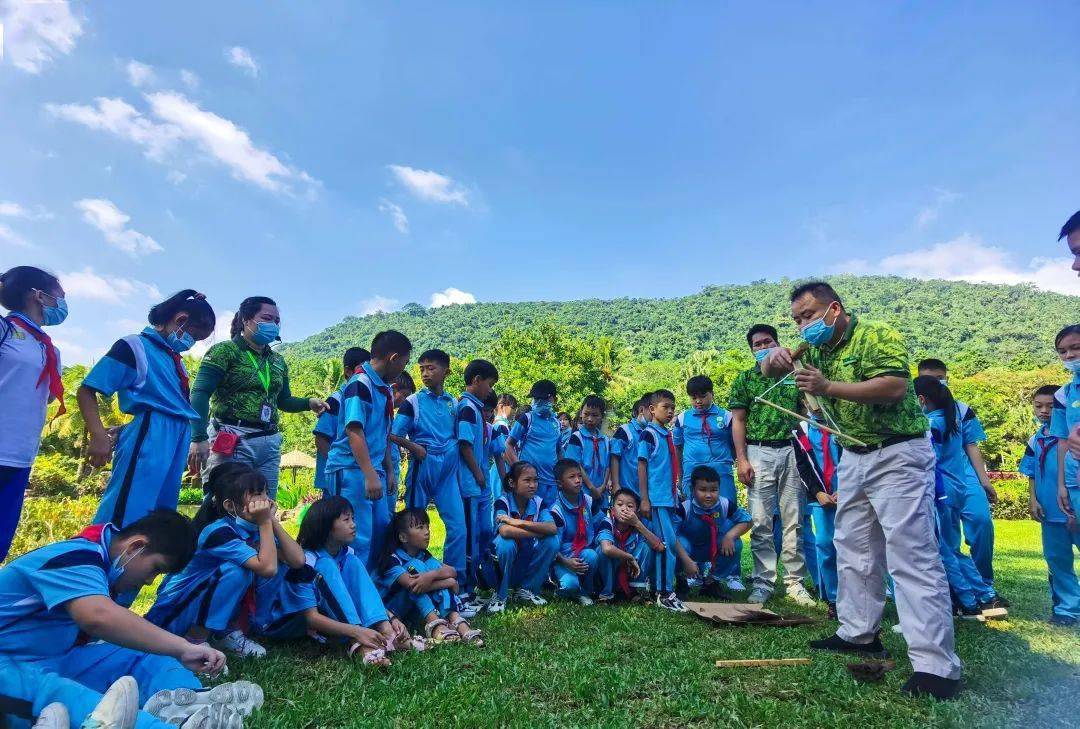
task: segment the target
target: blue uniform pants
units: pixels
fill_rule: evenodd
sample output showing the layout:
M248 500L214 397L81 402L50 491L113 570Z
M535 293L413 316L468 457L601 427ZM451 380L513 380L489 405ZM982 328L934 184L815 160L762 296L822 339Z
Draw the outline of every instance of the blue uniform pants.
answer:
M545 537L516 540L496 535L493 541L498 562L499 580L497 595L499 599L506 600L511 588L523 588L534 593L539 594L549 573L552 562L559 546L558 534Z
M816 556L816 565L812 566L809 559L807 561L811 574L815 575L814 582L818 587L819 595L828 602L835 603L837 598L838 581L836 552L834 544L835 519L836 509L823 507L815 501L807 505L808 516L813 526L812 531L804 528L804 535L811 536Z
M441 453L429 451L425 459L419 463L410 458L405 494L406 504L412 508L425 508L432 500L445 526L445 540L443 548L443 562L455 568L459 585L466 584L466 543L467 539L464 509L458 478L459 458L455 446Z
M26 488L29 482L31 467L19 468L5 466L0 466L0 563L6 559L20 519Z
M113 458L113 470L93 522L99 524L109 522L121 529L157 508L176 509L182 476L186 467L190 438L189 421L150 410L138 412L133 421L121 429Z
M680 535L678 539L683 548L694 562L698 565L702 575L704 575L706 567L710 567L710 575L715 579L723 579L732 574L737 574L737 571L733 571L741 559L742 547L741 539L735 540L735 554L729 557L718 551L714 560L710 564L709 544L693 544L684 536Z
M1074 567L1074 549L1080 550L1080 532L1070 532L1064 523L1044 523L1042 525L1043 553L1048 566L1049 580L1052 602L1052 610L1055 615L1080 620L1080 588ZM1076 491L1070 489L1070 496ZM1078 500L1073 498L1074 503Z
M625 563L621 560L611 558L605 555L601 548L597 560L597 570L601 584L601 596L613 596L618 583L619 572L625 568ZM634 547L623 551L630 553L638 563L641 571L637 578L628 578L628 583L631 588L644 589L648 586L647 580L652 570L653 552L644 539L638 538Z
M551 507L556 501L558 492L557 485L553 479L547 479L543 477L538 477L538 487L536 495L541 497L542 501L542 508L547 509Z
M557 563L554 566L554 576L558 585L557 594L566 597L574 597L580 595L593 595L598 557L596 550L585 547L577 557L587 563L589 569L586 574L580 575Z
M693 499L691 476L694 469L699 466L708 466L714 468L720 476L720 495L731 503L737 503L737 493L732 471L733 465L732 461L704 461L700 462L684 459L681 488L683 499Z
M224 563L204 580L191 586L186 592L172 597L167 601L158 600L146 614L146 619L168 631L177 635L184 636L195 626L203 627L213 633L221 633L228 630L239 610L242 600L254 582L254 573L234 563Z
M391 520L397 509L397 504L399 495L400 475L400 460L391 473L387 475L385 486L386 496L386 504L388 516Z
M455 595L448 589L443 589L421 594L413 594L406 590L394 585L386 597L386 606L404 621L409 623L423 625L427 617L434 612L441 618L446 618L452 612L457 610L458 601Z
M498 583L498 577L495 568L492 550L493 530L493 506L488 493L479 496L463 497L464 522L466 538L466 567L462 593L469 595L474 594L477 588L494 588Z
M939 517L940 539L943 549L948 549L955 558L953 570L945 569L951 586L954 584L954 577L957 584L964 583L974 596L976 602L985 602L996 598L996 593L990 583L985 580L971 557L961 551L961 527L962 511L947 502L939 502L938 509ZM960 572L960 577L955 577L955 570Z
M328 480L332 481L334 494L345 497L353 507L357 535L352 546L369 571L375 570L379 561L390 518L387 506L385 475L382 471L376 470L383 484L383 492L374 500L367 499L363 472L357 468L347 468L328 474Z
M339 622L370 627L387 620L387 614L383 602L362 561L353 555L347 558L340 570L335 559L323 556L315 562L317 592L320 612Z
M653 506L648 526L653 533L667 546L663 552L654 555L653 565L654 581L653 586L660 594L666 594L675 590L675 584L677 561L675 546L677 535L674 523L674 507L663 507Z
M972 560L987 585L993 585L993 569L992 562L994 546L994 529L988 497L978 482L967 482L959 511L965 541L968 545Z

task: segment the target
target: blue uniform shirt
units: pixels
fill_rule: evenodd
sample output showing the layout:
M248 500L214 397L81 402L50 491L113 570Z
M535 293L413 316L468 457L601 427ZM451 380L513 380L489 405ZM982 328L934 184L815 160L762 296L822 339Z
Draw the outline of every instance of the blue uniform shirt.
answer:
M1019 471L1034 481L1036 499L1045 511L1044 521L1050 523L1067 523L1067 518L1058 505L1057 493L1058 489L1058 477L1057 446L1060 440L1049 433L1049 424L1045 424L1028 441L1024 455L1019 464Z
M570 503L563 494L559 493L556 502L550 509L551 518L559 529L560 545L560 553L566 556L578 556L582 549L592 546L595 536L595 522L597 515L594 511L594 500L584 491L579 494L578 504ZM576 539L579 543L579 548L575 551L573 547Z
M683 536L693 547L707 551L715 541L718 549L725 534L740 523L751 523L751 517L743 508L721 496L713 508L707 510L692 499L685 500L676 508L676 527L678 535Z
M444 565L425 549L415 556L410 555L404 548L398 548L391 557L389 566L378 578L377 584L385 602L389 602L389 598L395 591L402 589L395 584L399 577L406 573L418 574L439 569Z
M314 568L315 558L311 553L305 552L305 565L294 569L281 563L274 577L258 579L256 587L256 608L253 620L260 631L272 631L275 627L275 623L318 606L315 582L317 574Z
M455 420L456 441L471 444L473 454L481 471L485 470L485 458L487 449L486 436L488 432L483 417L483 404L473 395L466 391L459 400ZM486 485L478 485L473 474L462 458L458 464L458 483L463 497L477 497L482 495Z
M456 445L455 430L455 414L457 407L457 402L454 397L445 392L438 396L427 387L406 398L399 408L394 419L391 432L398 437L406 437L422 446L433 454L441 454Z
M963 446L984 442L987 438L985 431L974 410L967 403L956 402L958 424L961 432ZM965 467L965 480L969 489L982 491L982 487L972 463L968 458Z
M158 588L155 608L165 607L182 598L199 583L210 578L219 566L226 563L242 566L250 559L258 555L259 529L257 525L242 519L225 516L207 525L200 534L194 556L181 572L170 575Z
M367 362L344 386L340 398L342 403L334 440L327 458L326 471L330 473L349 468L359 469L348 441L348 426L359 425L363 431L372 466L378 473L384 473L384 461L393 412L393 397L391 389Z
M610 462L610 455L611 451L609 438L598 431L590 431L582 425L578 430L571 434L565 446L564 457L575 461L579 463L594 487L602 486L606 478Z
M149 326L138 335L129 336L116 341L105 356L97 362L87 375L82 384L106 396L118 393L118 405L123 412L131 414L152 410L185 420L196 419L198 415L191 405L177 368L183 369L183 362L178 363L172 358L175 353L156 330Z
M618 548L629 553L634 554L642 537L640 533L630 525L620 529L609 513L599 520L596 527L595 545L599 549L603 542L609 542Z
M639 488L637 471L638 453L638 447L641 433L643 429L635 419L619 427L611 439L610 444L611 454L619 457L619 488L626 488L639 495Z
M340 411L340 401L341 389L326 398L328 409L318 417L312 432L315 435L320 435L325 437L332 443L336 435L338 415ZM328 485L325 479L325 469L327 457L318 453L316 455L315 488L326 489Z
M528 412L518 416L511 430L509 440L517 447L519 459L527 461L536 467L541 487L554 484L554 466L559 457L560 449L560 426L558 420L554 414L542 416L535 412Z
M1071 432L1080 426L1080 374L1070 382L1062 387L1055 393L1050 428L1050 434L1058 437L1061 441L1065 441ZM1065 461L1065 484L1068 489L1080 489L1080 481L1078 481L1078 465L1077 460L1066 448Z
M939 409L927 413L936 460L936 473L944 486L947 499L953 504L959 506L962 502L966 487L966 469L969 462L963 447L963 433L953 433L947 437L944 411Z
M731 465L734 461L731 428L732 417L730 413L714 404L708 411L702 412L695 409L688 409L676 417L673 428L674 444L683 446L683 458L687 471L691 471L690 464L697 465L715 463Z
M673 507L677 504L678 478L678 464L671 458L674 445L674 435L664 427L655 423L650 423L642 433L638 447L638 460L647 462L648 472L649 502L654 507Z
M112 567L108 549L117 530L110 524L88 528L79 537L47 545L17 558L0 569L0 655L16 656L27 659L59 655L88 639L79 629L65 607L68 602L81 597L100 596L114 599L110 587L120 575Z
M495 518L502 514L507 515L512 518L538 522L554 522L550 510L542 508L542 499L538 496L532 497L527 503L523 511L519 511L516 498L510 493L505 493L496 500L494 506L494 512ZM496 521L496 531L499 525Z

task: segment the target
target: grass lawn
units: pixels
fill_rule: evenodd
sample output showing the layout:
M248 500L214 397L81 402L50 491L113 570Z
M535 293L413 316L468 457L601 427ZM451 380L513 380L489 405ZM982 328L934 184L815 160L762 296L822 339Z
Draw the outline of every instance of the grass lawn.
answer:
M267 705L248 723L254 727L447 726L798 726L803 727L1078 726L1080 711L1080 631L1047 626L1049 598L1037 524L1005 520L997 523L997 586L1013 603L1010 620L988 624L958 623L957 636L967 687L962 699L949 703L905 699L897 691L910 672L903 639L885 629L883 641L897 660L897 668L880 685L858 685L846 674L844 657L814 653L812 665L780 668L715 669L714 659L810 656L805 642L835 629L819 609L820 625L791 628L714 628L692 616L670 614L653 607L582 607L556 602L544 608L517 608L475 622L486 631L486 647L445 646L419 654L395 654L393 668L373 671L344 658L342 652L305 643L269 644L270 656L262 661L230 659L231 677L256 681L266 689ZM799 612L795 605L774 599L769 605L783 612ZM886 628L896 621L891 604L886 614Z

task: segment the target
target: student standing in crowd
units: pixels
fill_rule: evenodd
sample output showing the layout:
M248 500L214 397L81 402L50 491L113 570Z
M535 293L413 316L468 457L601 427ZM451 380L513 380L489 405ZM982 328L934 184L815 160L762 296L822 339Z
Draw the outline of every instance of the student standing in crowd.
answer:
M337 428L337 418L340 408L340 392L340 388L326 398L327 408L318 418L312 432L313 433L316 452L316 465L314 481L315 488L325 491L325 468L326 458ZM361 365L371 359L369 351L360 347L349 347L343 355L343 379L346 383Z
M606 509L610 495L608 472L610 465L610 442L608 437L600 431L606 412L607 406L603 398L597 395L589 395L584 400L579 410L577 430L571 433L564 447L564 457L576 461L580 465L585 487L599 509Z
M555 383L549 380L539 380L530 388L531 410L519 415L511 430L508 444L520 459L528 461L536 468L538 479L538 495L542 500L545 510L555 502L556 486L554 475L554 465L562 453L561 426L554 412L557 396Z

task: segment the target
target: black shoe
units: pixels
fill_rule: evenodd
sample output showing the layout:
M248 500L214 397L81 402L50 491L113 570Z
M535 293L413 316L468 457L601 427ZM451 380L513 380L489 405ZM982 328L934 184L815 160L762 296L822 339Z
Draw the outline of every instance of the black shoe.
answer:
M1009 602L1000 596L997 596L991 600L985 602L981 602L977 605L980 611L992 609L1005 609L1009 607Z
M827 618L833 620L838 618L837 610L835 602L827 602Z
M874 658L884 659L888 657L888 653L883 646L878 635L872 642L865 644L858 644L847 641L834 634L824 639L809 641L809 648L817 650L827 650L837 652L854 654Z
M1054 614L1048 619L1048 624L1061 627L1076 627L1079 621L1072 617Z
M687 580L683 577L676 577L676 588L675 593L681 601L688 599L689 591L689 586Z
M901 689L902 693L910 697L930 696L939 700L949 700L955 698L963 686L959 679L950 679L927 673L915 672L908 680Z
M982 615L982 609L979 607L972 607L970 608L962 606L955 607L953 615L963 620L978 620Z
M699 592L700 596L705 597L723 600L729 599L728 597L718 581L711 581L704 585Z

